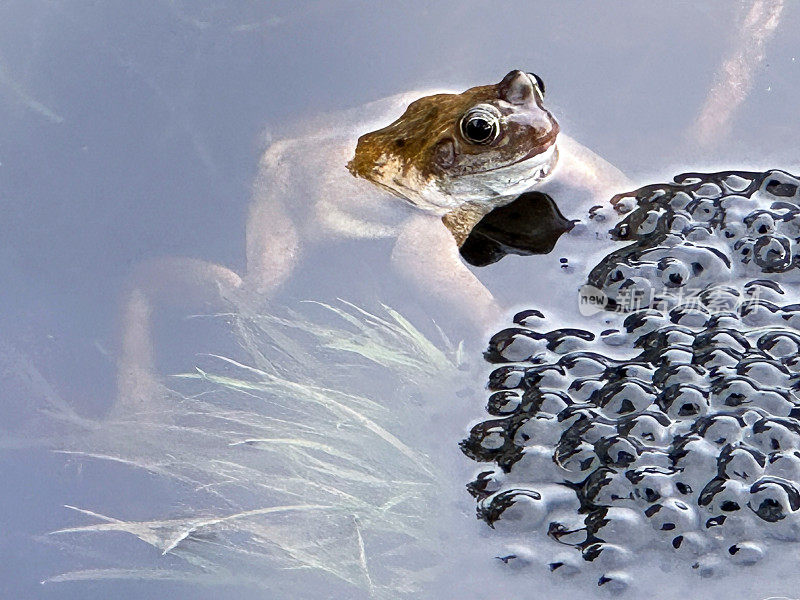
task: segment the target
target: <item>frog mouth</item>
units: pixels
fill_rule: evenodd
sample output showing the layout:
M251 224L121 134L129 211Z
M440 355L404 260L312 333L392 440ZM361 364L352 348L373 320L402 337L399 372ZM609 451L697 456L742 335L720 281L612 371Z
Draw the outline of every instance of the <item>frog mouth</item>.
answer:
M543 164L549 162L552 155L557 153L555 150L556 143L559 131L557 127L555 127L552 133L546 138L533 147L529 152L520 159L517 163L522 163L533 159L541 156Z
M483 170L481 173L489 173L497 171L507 170L510 166L517 167L526 166L532 171L540 168L544 169L545 174L549 173L555 165L558 158L558 152L556 143L558 134L557 130L552 135L540 143L514 163Z

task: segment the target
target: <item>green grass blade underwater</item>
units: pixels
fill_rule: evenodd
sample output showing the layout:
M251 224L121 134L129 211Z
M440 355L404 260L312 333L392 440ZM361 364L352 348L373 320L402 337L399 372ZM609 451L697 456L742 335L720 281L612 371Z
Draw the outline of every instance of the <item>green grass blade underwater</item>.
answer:
M338 586L350 597L379 598L412 597L429 575L439 551L430 508L443 478L424 451L425 443L417 425L426 418L420 391L450 390L462 359L460 346L453 346L434 325L434 342L397 311L383 304L374 313L343 300L337 305L311 301L280 315L243 309L210 317L224 319L238 344L238 355L204 354L194 370L163 378L162 396L151 409L102 421L73 420L74 430L58 450L71 461L90 462L151 477L182 490L182 503L164 506L163 513L146 519L124 518L94 506L66 506L79 522L50 533L49 538L74 549L89 547L101 536L125 534L155 549L169 563L136 567L124 562L54 574L46 583L132 579L249 586L269 589L279 597L292 598L291 581L318 579L321 586Z

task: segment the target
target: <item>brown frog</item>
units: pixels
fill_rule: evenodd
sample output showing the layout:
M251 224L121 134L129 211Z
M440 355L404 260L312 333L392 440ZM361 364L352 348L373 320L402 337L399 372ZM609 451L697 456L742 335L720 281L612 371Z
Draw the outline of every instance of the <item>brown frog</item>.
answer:
M544 84L537 76L513 70L499 84L474 87L460 94L438 94L424 97L412 103L401 117L389 126L360 137L353 158L347 165L352 174L365 179L399 196L425 212L443 216L443 221L460 245L480 217L529 189L551 173L558 158L556 143L559 127L552 114L543 107Z
M544 106L544 84L538 76L515 69L496 84L473 87L461 93L403 94L324 121L335 126L310 127L310 133L272 143L261 158L246 229L247 267L243 276L221 265L188 258L157 259L137 268L125 298L119 382L123 406L148 397L155 370L149 328L152 309L161 304L178 304L182 310L214 309L239 289L265 296L273 296L311 246L337 238L394 238L391 262L397 275L427 297L440 301L450 313L482 330L502 315L498 303L458 254L473 229L492 211L540 184L557 178L598 203L628 184L617 169L562 134L554 117ZM539 237L566 230L568 223L555 207L537 203L525 243L535 248ZM504 228L496 219L481 230L494 244ZM541 247L552 247L552 239Z

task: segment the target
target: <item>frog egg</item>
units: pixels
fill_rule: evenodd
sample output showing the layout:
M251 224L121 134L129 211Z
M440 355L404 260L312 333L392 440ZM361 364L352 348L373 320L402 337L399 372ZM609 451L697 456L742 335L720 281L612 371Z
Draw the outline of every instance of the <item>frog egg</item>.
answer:
M600 459L596 455L593 445L585 442L579 438L569 437L562 437L555 449L553 453L553 461L560 467L566 471L573 473L587 473L597 468L600 463Z
M650 234L655 231L658 224L664 214L662 210L657 211L651 210L647 212L645 217L638 226L636 230L637 236L644 236Z
M560 428L553 422L547 419L541 419L533 418L528 420L517 429L513 438L513 443L517 446L521 448L534 445L546 445L553 446L559 441L560 435Z
M643 411L653 403L656 397L653 390L634 380L626 381L612 382L604 385L598 393L598 397L594 402L601 407L606 415L623 415Z
M684 231L685 239L692 242L700 242L710 240L714 237L715 232L713 226L709 224L697 224L699 225L694 225Z
M687 349L691 348L695 338L694 334L690 329L678 326L668 326L659 331L644 336L638 340L636 345L651 350L659 351L665 348L680 347Z
M604 507L590 513L586 518L586 525L588 530L593 536L606 543L621 545L631 548L637 548L649 542L648 536L649 528L641 511L630 508L620 507Z
M688 365L693 362L694 355L690 348L684 347L673 347L662 351L652 357L653 362L660 366L669 366Z
M689 385L676 384L667 388L658 396L657 403L661 409L665 411L672 420L694 419L699 416L706 414L709 408L708 393L702 389Z
M800 452L796 450L784 452L775 452L769 455L765 470L765 474L768 476L780 477L790 481L800 481Z
M751 486L748 505L762 520L772 523L781 521L791 515L800 508L800 493L790 482L777 478L765 477Z
M758 190L759 193L779 198L793 198L798 196L798 185L800 185L800 181L785 172L774 170L767 173L763 180L761 185Z
M504 490L491 495L478 503L478 515L494 528L503 531L533 531L537 529L547 514L547 507L540 493L534 489L517 488L509 490Z
M696 337L693 344L695 348L719 348L728 349L741 356L745 352L750 349L750 344L744 336L735 331L716 330L706 332Z
M614 307L623 312L629 312L650 306L653 302L654 292L652 282L645 277L636 275L627 278L613 289L606 290L606 292Z
M695 359L696 363L713 372L717 372L724 368L735 368L741 358L741 354L731 349L716 347L699 349L695 354Z
M610 467L623 469L635 462L639 454L637 446L630 440L624 437L616 435L599 439L594 445L594 451L601 462L605 465Z
M723 239L731 245L733 245L739 240L747 235L747 227L740 221L726 221L723 225L720 230Z
M624 546L602 542L594 542L583 548L582 555L585 561L592 562L597 566L601 568L606 569L627 566L633 561L634 557L633 553Z
M605 377L609 379L636 379L641 382L648 383L652 382L653 375L655 371L651 366L634 362L624 362L616 366L608 368L605 373Z
M710 198L714 198L718 197L723 193L722 188L718 185L714 183L709 183L707 182L700 185L694 192L695 196L700 197Z
M744 264L748 264L752 262L753 258L755 243L755 239L746 235L745 237L741 237L736 240L733 245L734 256L737 257L740 262Z
M779 227L779 231L784 235L791 238L796 238L800 236L800 211L792 211L792 213L784 218L783 222Z
M518 362L530 360L535 355L543 352L546 348L546 341L543 336L528 329L518 328L510 328L497 333L490 339L489 346L483 357L490 362Z
M761 561L765 554L764 548L758 543L750 541L742 541L728 547L727 552L732 562L739 566L751 566Z
M742 440L745 424L740 418L732 415L723 415L718 414L698 420L694 429L706 440L718 447L736 444Z
M505 480L511 483L519 483L520 485L550 481L572 480L577 478L564 473L553 460L553 445L537 444L525 446L521 449L519 458L514 462L513 467ZM577 502L574 492L570 490L571 495L577 506Z
M736 330L742 328L741 320L739 315L733 312L727 312L717 313L711 306L707 309L713 313L706 323L706 327L711 328Z
M524 327L529 327L540 324L545 321L545 316L541 311L534 309L528 309L530 310L519 311L513 318L513 322L517 325Z
M714 549L716 545L714 540L703 532L697 531L692 531L682 532L677 535L670 541L673 548L678 554L693 558L707 554Z
M575 554L570 554L562 553L553 557L547 565L550 571L557 576L565 578L571 578L580 573L582 568L582 560L577 558Z
M736 447L726 446L723 450L719 458L719 475L747 484L752 484L760 478L764 473L766 462L766 456L757 450L746 447Z
M725 176L722 182L729 191L738 192L744 191L752 182L752 178L747 178L734 174L730 174Z
M699 524L699 518L696 510L688 503L676 498L667 497L648 507L644 512L653 529L668 533L670 540L678 532L688 531L696 529Z
M552 539L562 544L568 545L572 545L577 547L585 543L587 538L587 530L585 525L583 516L573 511L554 511L548 516L547 535Z
M667 288L672 289L680 288L686 285L691 277L692 273L688 265L679 259L671 257L667 257L660 260L657 265L657 275L660 279L662 284Z
M777 419L771 418L763 418L752 425L752 432L751 436L752 442L759 450L766 454L779 451L793 451L800 447L800 437L796 430L791 429Z
M564 368L571 377L599 376L605 372L608 363L599 359L598 355L593 355L583 352L574 352L564 356L558 361L558 365Z
M621 421L618 427L620 434L633 439L644 445L664 447L670 443L671 439L668 427L662 424L656 417L651 414L639 414L624 421Z
M676 211L685 209L690 202L694 199L688 194L685 192L681 191L676 193L675 193L669 201L669 207Z
M633 497L647 503L655 503L663 498L667 498L676 494L675 483L674 477L677 472L673 469L667 469L655 467L642 467L626 472L626 476L632 484Z
M740 194L731 194L720 199L720 205L725 214L725 221L739 221L743 223L745 218L750 214L758 210L763 209L765 203L757 198L747 196Z
M626 572L619 570L615 570L604 573L598 580L597 585L608 592L614 595L622 594L624 592L632 585L632 577Z
M628 241L636 237L637 229L635 225L631 223L630 218L626 218L624 221L618 224L609 232L612 240L617 241Z
M612 347L619 347L627 344L630 340L627 334L616 329L608 329L600 333L600 339L603 344Z
M779 325L778 319L780 319L779 309L775 306L765 302L759 301L748 301L743 303L739 308L743 324L750 327L758 327L774 325Z
M778 282L765 279L759 279L745 283L744 290L747 297L755 300L758 299L776 302L782 302L786 293L784 289Z
M753 256L754 262L766 272L781 272L786 270L793 266L793 257L791 249L791 241L784 236L775 234L776 235L763 235L756 239L753 249Z
M780 391L774 389L772 390L761 390L753 396L752 401L753 405L770 414L781 417L787 417L797 410L797 403Z
M712 555L706 555L701 557L692 565L692 569L701 577L706 579L720 577L726 573L728 569L720 557Z
M703 222L709 222L720 216L720 212L714 201L708 198L697 198L691 202L686 206L686 210L691 216L694 221Z
M777 230L775 220L770 212L764 210L760 210L749 214L744 218L744 222L750 235L757 237L773 233Z
M750 486L738 481L724 478L720 476L713 479L703 488L698 499L698 505L704 508L709 512L716 515L728 515L733 514L745 508L750 497Z
M487 412L494 416L504 416L512 414L519 411L522 401L520 394L513 391L501 391L493 393L489 398L486 408Z
M468 491L477 499L482 499L498 491L505 484L507 477L505 473L498 469L487 469L476 474L471 482L467 486Z
M636 208L637 204L637 200L635 196L616 196L612 201L615 210L620 214L624 214L630 212Z
M582 488L584 496L588 502L598 506L624 506L632 503L633 498L630 482L623 474L612 469L601 467L592 472L584 482Z
M636 336L641 336L656 330L667 324L668 320L662 312L650 309L644 309L633 313L627 316L623 322L623 325L628 334Z
M682 241L683 237L683 232L690 228L694 223L691 215L684 211L677 211L673 213L665 216L665 223L667 227L667 231L678 236Z
M707 386L709 382L707 369L699 365L692 364L687 365L663 366L656 371L653 378L653 383L660 387L665 388L678 384L687 384L699 387L703 387Z
M542 413L545 415L557 415L566 408L574 404L569 395L564 392L558 391L544 391L539 393L536 401L537 407L537 413Z
M700 490L717 471L718 447L706 440L694 434L674 441L670 454L676 468L681 470L680 480L685 484L696 490Z
M524 376L524 384L527 389L542 390L549 388L553 389L564 388L568 381L565 371L559 365L555 364L548 364L546 365L538 365L526 368Z
M494 391L503 390L524 389L524 385L525 367L505 366L494 370L489 377L488 389Z
M582 378L573 381L569 388L570 396L574 399L576 403L582 403L591 401L603 388L606 385L602 379L598 378Z
M752 403L752 395L756 392L755 383L745 377L727 377L716 381L710 397L714 407L735 407Z
M707 323L709 316L708 312L703 306L695 306L691 305L682 305L670 310L669 317L671 322L689 327L702 327Z
M480 442L481 448L488 451L498 450L504 447L507 443L507 436L506 432L502 427L498 426L499 427L490 428L485 431L481 437Z
M579 437L584 441L593 444L597 443L601 439L613 437L617 434L617 428L615 423L606 423L598 421L577 423L564 433L565 436L572 436Z

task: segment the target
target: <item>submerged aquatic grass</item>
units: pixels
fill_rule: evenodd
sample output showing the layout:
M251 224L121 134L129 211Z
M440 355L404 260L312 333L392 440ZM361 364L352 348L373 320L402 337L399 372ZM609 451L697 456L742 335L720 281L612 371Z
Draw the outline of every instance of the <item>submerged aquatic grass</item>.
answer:
M343 301L338 306L314 302L280 316L239 309L223 315L241 348L241 356L205 355L194 370L169 377L159 399L132 414L97 423L81 421L82 433L58 451L75 460L104 462L108 468L132 468L181 487L188 495L183 507L167 506L156 519L127 519L93 507L67 506L92 522L56 530L52 536L126 533L178 561L160 568L122 565L62 573L47 580L53 582L113 579L148 579L191 580L190 574L225 585L233 583L265 587L292 598L290 580L317 576L321 585L342 585L351 595L359 589L364 597L393 598L413 593L436 561L437 548L429 509L441 479L432 461L420 450L426 446L416 427L425 416L426 405L414 399L421 390L447 389L461 360L461 350L443 338L435 344L394 309L383 305L379 315ZM309 308L319 311L312 321Z

